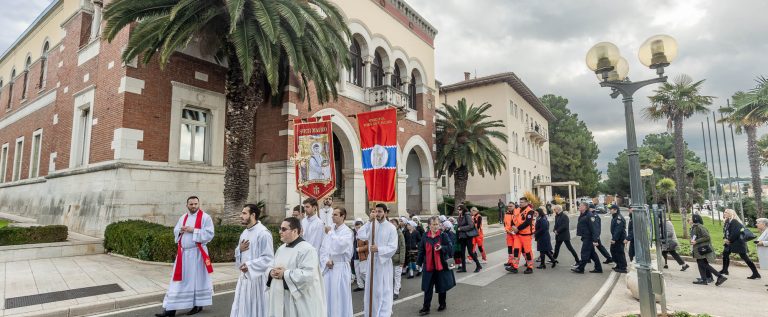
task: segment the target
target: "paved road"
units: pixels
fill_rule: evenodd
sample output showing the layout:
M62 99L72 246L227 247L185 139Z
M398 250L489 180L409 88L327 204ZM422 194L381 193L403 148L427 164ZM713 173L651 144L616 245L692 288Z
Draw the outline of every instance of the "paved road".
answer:
M436 313L437 302L436 295L433 300L431 316L452 317L497 316L534 316L538 317L555 316L572 316L597 292L609 275L611 265L603 265L605 273L580 275L569 272L574 260L563 246L559 257L560 263L555 269L535 270L534 275L508 274L503 268L503 264L506 260L506 247L503 234L486 238L485 243L489 262L481 273L457 273L458 285L447 293L448 310ZM415 316L422 305L423 297L420 288L420 278L408 279L404 278L399 300L395 302L393 316ZM233 297L232 291L215 295L214 306L195 316L206 317L228 317ZM162 311L159 304L96 316L125 317L151 316L155 313ZM363 292L353 293L354 310L362 316ZM602 223L603 231L602 239L605 243L610 240L608 231L609 219L604 217ZM578 250L581 242L572 234L574 246ZM571 228L575 230L575 219L571 220ZM471 264L467 264L470 271L475 267Z

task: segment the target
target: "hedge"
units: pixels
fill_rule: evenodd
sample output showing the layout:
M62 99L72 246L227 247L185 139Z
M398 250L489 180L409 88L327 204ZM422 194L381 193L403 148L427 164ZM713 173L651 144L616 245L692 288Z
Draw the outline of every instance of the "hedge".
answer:
M475 206L481 214L483 216L487 217L488 224L493 224L499 222L498 211L498 207L489 207L475 204L467 200L465 206L470 209ZM438 204L438 211L440 215L453 216L453 212L455 204L455 199L451 197L445 196L443 198L443 202Z
M177 248L173 233L173 228L141 220L127 220L107 225L104 236L104 247L106 251L144 260L158 262L173 262L175 257ZM240 235L245 228L241 226L229 225L217 225L214 230L215 234L213 240L207 244L209 254L213 262L234 262L234 251L238 244ZM278 230L273 226L267 226L272 234L275 247L280 244Z
M7 227L0 229L0 246L43 243L63 242L67 240L68 232L68 228L63 225L50 225L48 226L18 227Z

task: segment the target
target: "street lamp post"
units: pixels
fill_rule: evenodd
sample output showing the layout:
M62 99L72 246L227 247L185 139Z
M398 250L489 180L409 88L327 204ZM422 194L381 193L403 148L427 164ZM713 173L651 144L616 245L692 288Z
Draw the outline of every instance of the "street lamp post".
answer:
M677 42L672 38L665 35L658 35L650 38L641 45L638 57L644 65L656 70L657 78L635 82L630 81L626 76L628 72L628 66L625 60L620 56L618 48L614 44L607 42L598 43L588 51L586 61L588 67L598 75L601 87L609 87L613 90L610 96L614 99L621 95L625 110L627 141L627 149L629 165L630 189L632 200L632 207L635 213L640 213L633 218L635 238L641 316L646 317L656 316L655 296L652 285L648 216L648 211L645 206L645 198L640 173L639 155L634 122L633 105L633 94L642 87L652 84L666 82L667 78L664 74L664 68L677 56Z

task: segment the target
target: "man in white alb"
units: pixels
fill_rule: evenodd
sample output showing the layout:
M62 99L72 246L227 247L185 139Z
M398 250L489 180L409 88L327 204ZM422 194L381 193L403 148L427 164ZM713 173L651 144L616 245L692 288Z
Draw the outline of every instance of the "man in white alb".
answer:
M349 317L353 316L353 309L351 291L351 271L350 262L352 258L354 237L352 230L345 223L347 211L342 207L338 207L333 212L334 228L326 228L326 233L320 255L320 263L324 281L328 312L328 316L339 317Z
M305 214L305 218L301 220L301 226L303 230L302 235L301 233L303 239L311 244L315 248L318 253L321 249L324 235L324 230L325 226L321 219L317 216L318 210L318 201L314 198L311 197L304 200L303 203Z
M368 263L367 279L365 283L364 308L364 314L368 317L384 317L391 316L392 310L394 292L393 285L393 270L392 258L398 247L398 241L397 230L390 222L386 220L389 210L385 204L377 204L374 212L371 213L371 221L366 224L358 231L358 240L368 240L370 244L368 260L373 262L373 272L370 271L370 263ZM369 306L372 299L371 313L369 316ZM373 231L374 239L370 240Z
M241 223L247 227L241 234L238 246L235 250L236 266L241 272L237 282L230 317L266 317L268 312L266 294L267 269L272 263L274 257L272 235L262 223L258 221L261 211L255 204L246 204L241 212Z
M187 200L186 205L188 212L179 219L174 229L174 235L177 246L177 253L173 267L172 280L163 301L164 312L154 316L161 317L175 316L176 310L191 308L187 315L193 315L202 311L202 307L212 305L213 288L210 274L213 270L206 244L214 238L214 225L211 217L199 208L199 198L191 195Z
M276 252L272 265L268 268L269 276L267 283L269 298L269 317L327 317L326 301L322 279L320 271L318 254L314 248L300 236L301 228L300 222L296 218L290 217L281 222L280 233L281 241L285 243L280 246Z

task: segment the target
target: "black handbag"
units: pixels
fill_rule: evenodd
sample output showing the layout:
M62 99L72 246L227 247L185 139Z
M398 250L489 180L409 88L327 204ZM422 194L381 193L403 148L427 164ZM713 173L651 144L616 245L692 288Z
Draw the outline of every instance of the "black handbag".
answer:
M706 255L712 252L714 252L713 251L710 245L706 244L708 245L704 245L697 248L698 253L701 255Z

